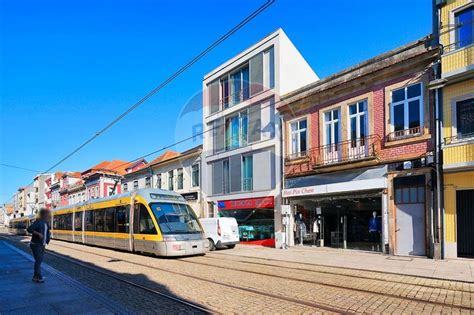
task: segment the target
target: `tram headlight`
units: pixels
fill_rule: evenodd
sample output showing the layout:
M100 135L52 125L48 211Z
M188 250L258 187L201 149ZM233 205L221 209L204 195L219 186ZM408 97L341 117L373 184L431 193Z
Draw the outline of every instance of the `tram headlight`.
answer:
M174 236L164 236L164 241L177 241L177 238Z

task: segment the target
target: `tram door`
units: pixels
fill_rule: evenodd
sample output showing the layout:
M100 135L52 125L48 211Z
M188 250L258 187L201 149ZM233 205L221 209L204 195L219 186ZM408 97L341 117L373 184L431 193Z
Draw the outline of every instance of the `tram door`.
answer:
M142 206L141 204L135 204L134 206L133 221L133 234L134 250L137 251L144 251L145 249L145 243L144 236L140 234L140 210Z

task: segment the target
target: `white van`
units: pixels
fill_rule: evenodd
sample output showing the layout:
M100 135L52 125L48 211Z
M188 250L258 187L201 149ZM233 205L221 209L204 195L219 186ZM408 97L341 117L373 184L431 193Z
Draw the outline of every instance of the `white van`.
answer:
M237 222L235 218L229 217L223 217L221 218L204 218L199 220L209 241L209 250L213 251L217 248L234 248L239 242L239 231Z

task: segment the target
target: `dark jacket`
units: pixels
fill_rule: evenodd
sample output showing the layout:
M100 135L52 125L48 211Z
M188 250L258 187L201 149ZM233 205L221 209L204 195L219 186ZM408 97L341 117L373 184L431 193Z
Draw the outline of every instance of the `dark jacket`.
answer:
M45 224L47 225L46 242L46 244L48 244L50 240L50 229L49 224L45 221L41 219L37 220L27 228L27 231L32 234L31 244L32 243L39 244L43 244L43 240L39 238L36 234L33 234L33 231L39 232L42 235L44 235Z

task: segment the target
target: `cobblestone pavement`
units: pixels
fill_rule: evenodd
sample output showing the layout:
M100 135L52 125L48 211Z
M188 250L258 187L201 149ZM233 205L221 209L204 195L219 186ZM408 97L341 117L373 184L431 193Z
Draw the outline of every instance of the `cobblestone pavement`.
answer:
M208 308L211 312L232 313L378 313L454 313L463 314L474 313L474 284L470 283L391 274L369 271L362 271L247 257L239 257L220 251L202 256L177 259L163 259L58 241L53 240L47 250L110 272L147 287L181 298ZM135 311L153 313L159 311L190 313L189 308L164 298L159 298L138 288L125 286L110 279L57 257L49 255L45 258L48 264L116 300Z

